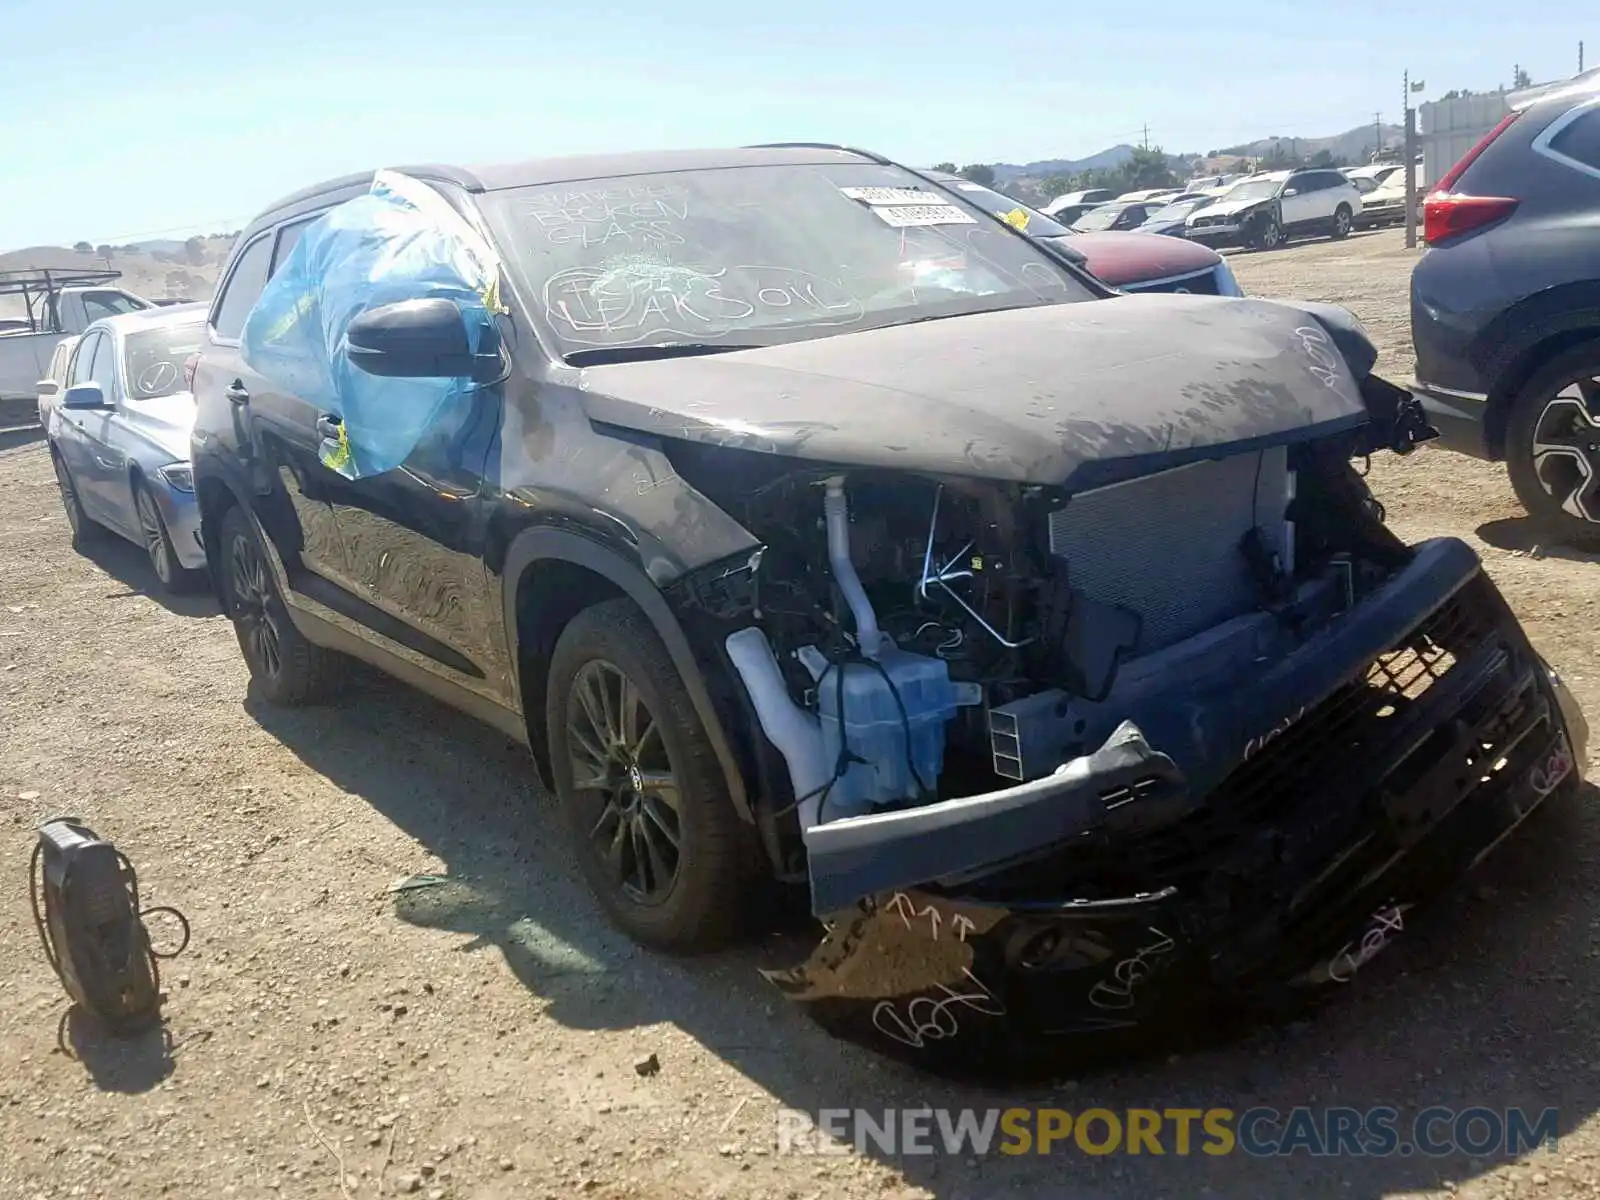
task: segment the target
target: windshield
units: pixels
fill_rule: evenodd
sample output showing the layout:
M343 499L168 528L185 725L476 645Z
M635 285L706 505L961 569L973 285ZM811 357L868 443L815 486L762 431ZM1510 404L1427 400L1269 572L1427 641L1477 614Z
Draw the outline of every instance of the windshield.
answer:
M1282 180L1266 179L1241 182L1230 189L1224 198L1227 202L1267 199L1276 195L1282 185Z
M1057 221L1004 195L976 183L959 182L951 185L965 194L968 200L994 215L1006 220L1015 227L1033 236L1046 237L1070 235L1072 231Z
M205 316L201 314L194 322L131 333L124 340L124 363L128 395L131 399L144 400L167 396L187 390L183 374L185 360L200 349Z
M1079 217L1074 224L1075 230L1084 231L1109 230L1129 205L1108 204L1094 209Z
M856 163L718 168L505 189L485 195L482 209L537 320L553 335L559 352L680 342L734 346L767 344L958 314L1090 299L1092 294L1069 271L1032 243L899 167Z
M1153 223L1184 218L1189 214L1211 203L1212 197L1201 197L1168 204L1152 213L1147 219L1147 223Z

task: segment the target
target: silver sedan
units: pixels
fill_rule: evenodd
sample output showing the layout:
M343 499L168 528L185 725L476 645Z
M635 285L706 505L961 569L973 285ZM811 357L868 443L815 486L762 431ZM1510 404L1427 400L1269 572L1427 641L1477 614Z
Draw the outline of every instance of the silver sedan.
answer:
M73 348L59 398L41 397L47 438L75 546L108 529L144 547L159 582L167 591L186 591L202 584L205 560L189 456L189 441L195 410L186 375L186 360L199 349L205 316L203 304L154 309L101 320L89 326Z

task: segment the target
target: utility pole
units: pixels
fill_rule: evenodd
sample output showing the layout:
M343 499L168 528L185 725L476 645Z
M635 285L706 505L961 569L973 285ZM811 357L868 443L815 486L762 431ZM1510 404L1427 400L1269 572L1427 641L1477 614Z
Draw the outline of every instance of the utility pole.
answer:
M1383 147L1382 127L1381 118L1381 112L1374 112L1374 125L1375 139L1373 149L1373 160L1382 153Z
M1405 250L1416 250L1416 109L1411 108L1411 71L1405 70L1405 148L1402 160L1405 173Z
M1147 151L1149 147L1149 127L1147 122L1143 127L1142 142L1142 147Z
M1584 43L1581 39L1578 44L1578 73L1581 74L1584 69Z

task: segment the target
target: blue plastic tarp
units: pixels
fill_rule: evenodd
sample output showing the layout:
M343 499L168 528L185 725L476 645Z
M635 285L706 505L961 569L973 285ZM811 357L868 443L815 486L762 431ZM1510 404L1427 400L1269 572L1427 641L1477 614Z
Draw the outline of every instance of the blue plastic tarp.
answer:
M499 262L487 240L428 185L394 172L378 171L368 193L337 206L307 227L286 261L275 272L246 319L240 348L246 364L271 384L342 420L340 440L325 439L319 452L324 465L351 479L389 471L402 464L431 428L469 398L476 385L469 379L380 377L368 374L349 361L346 336L349 323L366 309L406 300L447 297L460 307L474 354L486 343L499 311Z

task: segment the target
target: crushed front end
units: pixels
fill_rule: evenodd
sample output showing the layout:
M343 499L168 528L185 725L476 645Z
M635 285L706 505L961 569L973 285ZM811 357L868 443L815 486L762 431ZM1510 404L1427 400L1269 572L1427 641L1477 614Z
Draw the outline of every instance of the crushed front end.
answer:
M1431 434L1408 396L1366 372L1333 378L1359 390L1368 418L1215 448L1174 465L1111 463L1072 487L823 463L729 447L677 443L667 450L678 473L760 539L760 550L681 579L671 597L744 724L746 764L766 801L759 822L780 875L806 882L827 934L807 963L771 978L831 1030L934 1069L965 1070L1040 1057L1041 1045L1109 1045L1210 1006L1276 1009L1348 980L1548 795L1579 777L1588 731L1561 682L1536 654L1472 550L1456 538L1402 545L1350 461L1384 448L1403 453Z

